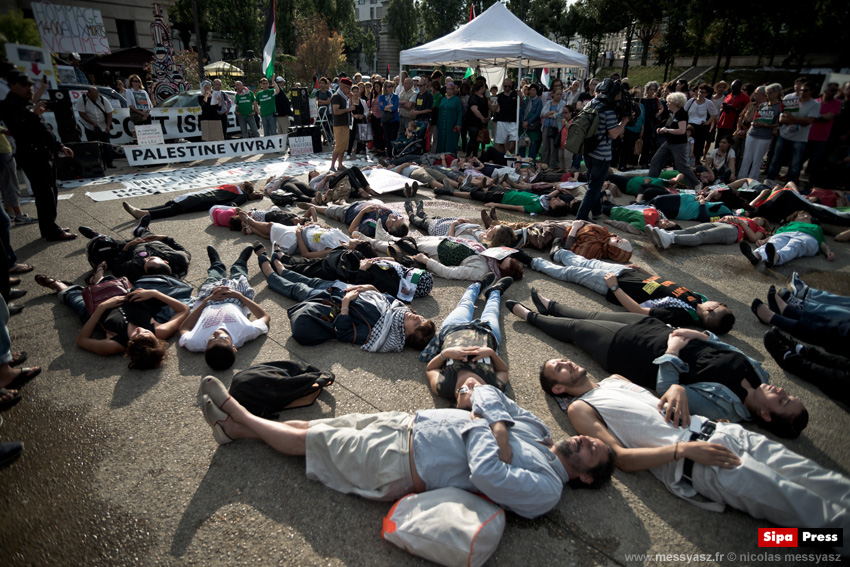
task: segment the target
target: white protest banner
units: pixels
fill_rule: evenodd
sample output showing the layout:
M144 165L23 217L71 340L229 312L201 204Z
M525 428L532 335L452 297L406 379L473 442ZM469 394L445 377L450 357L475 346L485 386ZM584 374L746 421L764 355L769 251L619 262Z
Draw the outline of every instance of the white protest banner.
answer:
M6 48L7 60L12 63L22 72L35 82L42 82L46 77L50 88L57 89L57 83L49 50L43 48L32 46L11 43L7 43Z
M317 99L313 98L309 98L308 102L310 109L310 118L315 120L318 116L318 106Z
M31 7L43 42L50 51L64 53L110 54L107 36L100 11L92 8L77 6L69 6L52 4L48 2L32 2Z
M381 169L375 169L364 172L369 183L369 187L377 193L383 194L404 189L405 184L413 182L410 178L401 175L392 171Z
M303 136L301 137L292 137L289 139L290 155L304 155L313 153L312 136Z
M165 144L161 128L158 124L152 124L150 125L136 125L135 130L137 138L137 143L139 146L160 145Z
M281 135L240 140L144 146L129 145L125 147L125 155L130 165L153 165L241 156L247 156L285 151L286 135Z

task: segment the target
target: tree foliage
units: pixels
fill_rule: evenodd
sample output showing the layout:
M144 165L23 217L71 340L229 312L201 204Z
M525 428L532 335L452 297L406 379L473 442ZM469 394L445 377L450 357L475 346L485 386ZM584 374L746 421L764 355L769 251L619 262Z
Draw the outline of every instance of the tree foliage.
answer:
M390 26L390 35L398 41L401 49L407 49L416 45L419 34L419 10L414 0L390 0L383 21L386 24Z
M21 10L10 10L0 16L0 32L5 38L4 44L8 42L39 47L43 46L35 20L30 18L25 18Z
M333 75L338 67L344 62L344 41L342 35L337 31L331 31L322 17L315 16L310 18L300 17L296 19L295 30L297 47L294 60L289 64L288 70L302 83L312 84L312 76Z
M468 21L468 14L469 4L464 0L421 0L420 8L421 18L423 22L426 42L443 36L453 31L460 25Z

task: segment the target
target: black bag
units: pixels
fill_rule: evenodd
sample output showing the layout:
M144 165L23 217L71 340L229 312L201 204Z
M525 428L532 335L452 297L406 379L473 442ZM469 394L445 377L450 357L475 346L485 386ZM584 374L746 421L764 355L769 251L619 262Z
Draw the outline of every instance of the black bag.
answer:
M296 201L296 197L294 193L279 190L275 190L269 196L274 205L281 207L287 207L293 205Z
M252 414L269 419L275 419L280 411L312 405L324 387L331 385L335 378L333 373L322 371L310 365L292 361L277 361L264 363L239 372L233 377L229 393Z

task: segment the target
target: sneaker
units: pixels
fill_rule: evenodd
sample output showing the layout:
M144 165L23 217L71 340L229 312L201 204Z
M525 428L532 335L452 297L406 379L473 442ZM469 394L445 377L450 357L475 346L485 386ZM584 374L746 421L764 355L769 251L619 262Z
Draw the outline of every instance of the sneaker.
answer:
M791 275L791 281L789 284L789 288L791 292L795 297L799 299L804 300L808 290L808 285L804 283L796 271Z
M29 224L37 222L37 218L31 217L24 213L15 216L13 220L17 224Z
M670 247L675 241L675 237L669 232L665 230L654 227L653 233L658 241L661 249L666 249Z
M773 328L764 334L763 340L765 347L768 352L781 367L784 367L785 359L789 356L797 354L796 349L797 344L790 338L786 336L776 328Z
M404 207L405 211L408 215L410 217L414 216L414 210L413 203L410 201L405 201L404 203Z
M482 279L479 283L479 294L490 287L495 282L497 278L496 274L492 272L488 272Z
M655 231L655 227L650 225L645 225L645 232L650 241L654 247L660 250L663 249L662 244Z
M425 216L424 206L424 202L421 200L417 200L416 203L416 216L418 216L424 218Z
M138 225L132 232L133 236L137 238L141 238L145 233L149 232L148 228L151 221L151 215L144 215L139 221Z
M499 291L501 296L514 282L513 277L503 277L492 284L482 291L482 296L483 294L485 298L489 298L490 294L494 291Z
M449 196L453 195L453 190L440 187L438 187L433 190L435 195L438 195Z

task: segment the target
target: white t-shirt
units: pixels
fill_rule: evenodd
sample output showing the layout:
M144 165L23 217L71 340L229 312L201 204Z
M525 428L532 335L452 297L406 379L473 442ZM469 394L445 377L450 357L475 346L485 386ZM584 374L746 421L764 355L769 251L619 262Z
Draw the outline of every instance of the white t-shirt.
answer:
M238 306L232 303L222 303L207 306L191 331L180 336L178 344L191 352L202 352L206 350L207 343L217 329L224 328L230 336L234 347L239 348L247 342L267 333L269 329L264 321L260 320L249 321L246 315L247 308Z
M820 114L820 109L821 103L812 98L805 102L801 101L795 93L791 93L783 98L783 112L791 112L794 117L802 118L807 117L818 117ZM804 126L798 124L782 124L780 127L780 134L785 140L796 142L804 142L808 141L809 131L812 124Z
M316 252L335 248L349 241L350 237L337 228L331 229L314 225L303 228L302 237L309 251ZM274 223L270 231L270 239L273 245L278 244L287 255L296 254L299 250L296 233L297 227Z
M141 89L137 90L131 89L126 89L126 93L125 97L130 108L135 108L142 111L148 111L152 109L152 104L148 94L145 90Z
M87 93L80 97L76 104L77 110L80 115L84 114L90 119L94 121L96 126L102 131L105 132L107 128L106 114L110 114L110 123L113 110L110 102L103 96L99 96L96 101L92 101ZM90 125L87 121L85 124L88 129Z
M709 157L712 161L714 169L722 169L729 166L729 160L735 158L735 152L731 148L727 150L726 154L719 153L717 147L709 153Z
M696 99L692 98L686 103L685 108L688 114L688 123L698 125L705 123L711 116L717 116L717 109L710 99L706 99L701 105L696 102Z

